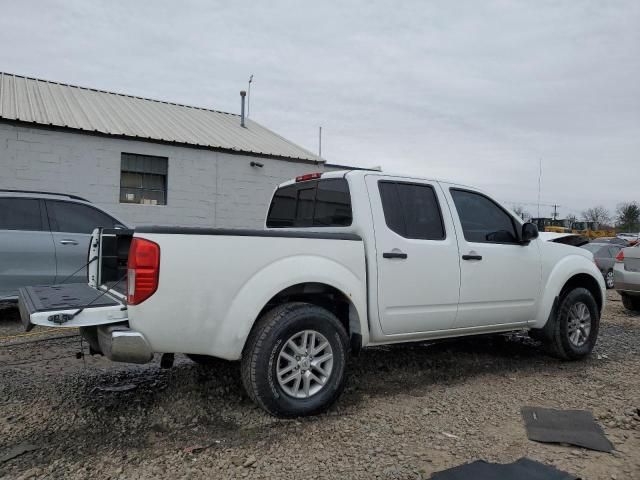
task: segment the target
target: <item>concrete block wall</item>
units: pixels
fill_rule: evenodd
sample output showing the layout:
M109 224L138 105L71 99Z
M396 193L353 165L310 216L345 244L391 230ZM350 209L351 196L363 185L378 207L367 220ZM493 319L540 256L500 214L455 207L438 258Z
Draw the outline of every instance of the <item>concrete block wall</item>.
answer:
M75 194L86 198L131 226L156 224L169 225L261 228L273 190L277 184L301 174L316 171L323 171L323 167L311 164L240 155L138 141L19 126L0 122L0 188L50 191ZM167 205L162 206L119 203L121 152L163 156L168 157ZM250 167L251 160L264 164L264 168Z

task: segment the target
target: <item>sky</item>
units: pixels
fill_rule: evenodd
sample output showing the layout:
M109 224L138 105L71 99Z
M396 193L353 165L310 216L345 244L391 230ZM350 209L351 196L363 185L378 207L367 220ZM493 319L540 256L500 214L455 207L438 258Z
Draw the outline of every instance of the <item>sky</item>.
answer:
M576 214L593 205L603 205L613 212L618 202L640 200L640 1L428 1L279 1L172 1L0 0L0 71L237 113L240 108L239 94L253 73L249 117L311 151L318 152L318 126L323 127L322 154L329 162L364 167L381 166L385 171L440 178L480 187L511 207L518 204L537 217L538 179L541 165L540 216L549 216L552 204L559 204L559 215Z

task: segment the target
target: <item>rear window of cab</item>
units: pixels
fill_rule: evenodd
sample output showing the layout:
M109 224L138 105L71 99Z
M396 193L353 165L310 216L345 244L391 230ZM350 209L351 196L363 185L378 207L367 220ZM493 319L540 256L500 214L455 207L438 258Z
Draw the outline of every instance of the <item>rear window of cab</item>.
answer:
M352 222L352 214L351 201L348 183L345 178L330 178L317 180L301 182L279 188L274 195L268 212L266 226L270 228L330 227L341 227L350 226Z

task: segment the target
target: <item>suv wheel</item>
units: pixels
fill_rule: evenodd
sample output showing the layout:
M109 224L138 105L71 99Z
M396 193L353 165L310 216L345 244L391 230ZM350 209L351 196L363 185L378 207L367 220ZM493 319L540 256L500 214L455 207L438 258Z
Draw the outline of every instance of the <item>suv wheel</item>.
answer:
M606 288L609 289L613 289L614 287L614 274L613 270L608 270L605 276Z
M621 293L622 302L624 307L628 310L635 312L640 312L640 296L632 296L627 294Z
M591 292L584 288L576 288L565 293L561 299L555 318L548 331L547 342L553 355L566 360L573 360L580 359L590 354L594 347L598 336L600 316L597 304Z
M348 338L344 327L332 313L320 307L305 303L290 303L276 307L261 318L252 331L243 352L241 366L243 383L250 398L259 406L272 415L282 417L291 417L313 415L326 410L339 396L344 388Z

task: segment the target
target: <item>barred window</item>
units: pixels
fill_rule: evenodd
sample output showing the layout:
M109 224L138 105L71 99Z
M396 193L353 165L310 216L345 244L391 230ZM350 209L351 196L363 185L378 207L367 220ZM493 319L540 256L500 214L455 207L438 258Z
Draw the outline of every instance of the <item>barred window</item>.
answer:
M167 186L168 158L164 157L134 154L128 153L121 153L121 170L120 203L129 203L155 205L167 205Z

